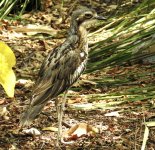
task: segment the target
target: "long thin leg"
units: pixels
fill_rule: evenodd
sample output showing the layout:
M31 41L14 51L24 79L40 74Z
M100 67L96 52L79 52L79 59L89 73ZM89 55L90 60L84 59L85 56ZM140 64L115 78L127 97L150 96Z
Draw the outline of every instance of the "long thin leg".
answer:
M67 91L65 91L64 96L60 104L60 101L59 103L57 99L56 104L57 109L58 123L58 129L57 142L57 146L59 146L59 142L62 141L63 141L62 138L62 121L63 113L65 106L67 95Z

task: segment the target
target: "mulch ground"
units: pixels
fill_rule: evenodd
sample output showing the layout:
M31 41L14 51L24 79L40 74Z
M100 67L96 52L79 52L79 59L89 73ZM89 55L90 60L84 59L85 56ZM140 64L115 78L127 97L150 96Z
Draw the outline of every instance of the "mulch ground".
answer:
M49 38L41 38L39 34L38 37L20 33L15 33L7 27L17 26L21 24L21 22L15 21L10 22L2 20L2 31L0 35L0 39L5 42L11 47L15 54L17 59L17 63L14 69L17 77L17 80L22 79L29 81L28 84L22 84L18 82L16 85L15 94L15 99L8 99L1 86L0 101L0 111L4 113L0 117L0 149L5 150L40 150L55 149L56 137L57 133L50 131L44 131L43 128L51 126L52 127L57 127L57 122L55 106L53 102L49 102L43 111L49 114L48 116L41 114L40 115L29 128L34 127L40 131L41 135L30 135L23 133L23 129L19 127L19 118L25 106L28 102L31 96L31 92L33 87L33 83L36 79L38 70L44 58L48 53L53 48L63 42L64 38L53 39ZM94 135L83 135L82 137L76 138L72 144L61 144L61 149L74 149L81 150L85 149L108 150L139 150L142 144L145 126L143 121L149 121L154 119L155 113L155 100L151 98L152 99L145 99L141 101L129 101L112 110L108 109L84 110L78 110L67 107L68 103L66 105L66 109L64 113L64 120L71 128L74 124L83 122L93 126L99 129L99 132ZM150 127L149 138L147 142L147 150L155 150L155 136L154 127ZM88 88L83 87L81 91L72 96L71 99L75 100L84 94L97 93L98 90L101 92L103 89L95 90L90 87ZM111 87L107 86L105 92L109 92L116 91L121 92L119 86ZM119 116L106 116L105 114L116 111L119 112ZM142 65L137 68L143 67L141 68L147 73L149 65ZM67 130L69 127L63 125L63 131ZM91 78L96 78L96 76L91 73ZM149 82L152 82L153 76ZM142 82L141 86L145 86ZM108 100L101 100L106 102ZM65 26L67 29L68 25Z

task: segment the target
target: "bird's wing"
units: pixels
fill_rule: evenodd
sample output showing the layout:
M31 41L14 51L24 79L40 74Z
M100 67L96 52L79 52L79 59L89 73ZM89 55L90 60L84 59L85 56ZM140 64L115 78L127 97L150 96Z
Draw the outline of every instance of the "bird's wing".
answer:
M35 105L43 103L49 99L50 98L54 98L66 90L77 80L84 68L84 65L81 66L81 69L78 69L81 64L81 60L78 52L71 49L73 48L67 45L61 45L63 46L57 48L52 52L50 53L43 63L39 72L38 79L35 86L33 93L33 97L31 101L31 105Z

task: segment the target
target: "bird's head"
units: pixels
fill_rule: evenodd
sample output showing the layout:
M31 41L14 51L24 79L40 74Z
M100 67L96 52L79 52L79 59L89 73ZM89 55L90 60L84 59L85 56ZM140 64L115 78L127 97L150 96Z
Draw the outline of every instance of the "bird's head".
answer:
M101 16L98 15L95 10L87 8L83 8L81 9L75 10L72 14L72 21L76 21L78 25L80 25L84 23L84 22L88 22L90 20L94 19L101 20L105 20L105 18Z
M96 19L99 20L105 20L105 18L101 16L98 15L95 10L84 7L85 8L78 9L74 11L73 12L71 18L71 23L70 27L69 34L74 34L78 32L78 28L81 26L85 28L88 28L86 27L90 26L92 20Z

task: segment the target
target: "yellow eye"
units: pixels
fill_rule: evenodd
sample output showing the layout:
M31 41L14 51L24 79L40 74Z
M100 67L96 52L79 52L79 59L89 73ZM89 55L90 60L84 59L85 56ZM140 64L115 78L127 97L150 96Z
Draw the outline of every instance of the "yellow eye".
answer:
M88 19L93 17L93 15L89 13L86 13L85 16L85 18L89 18Z

